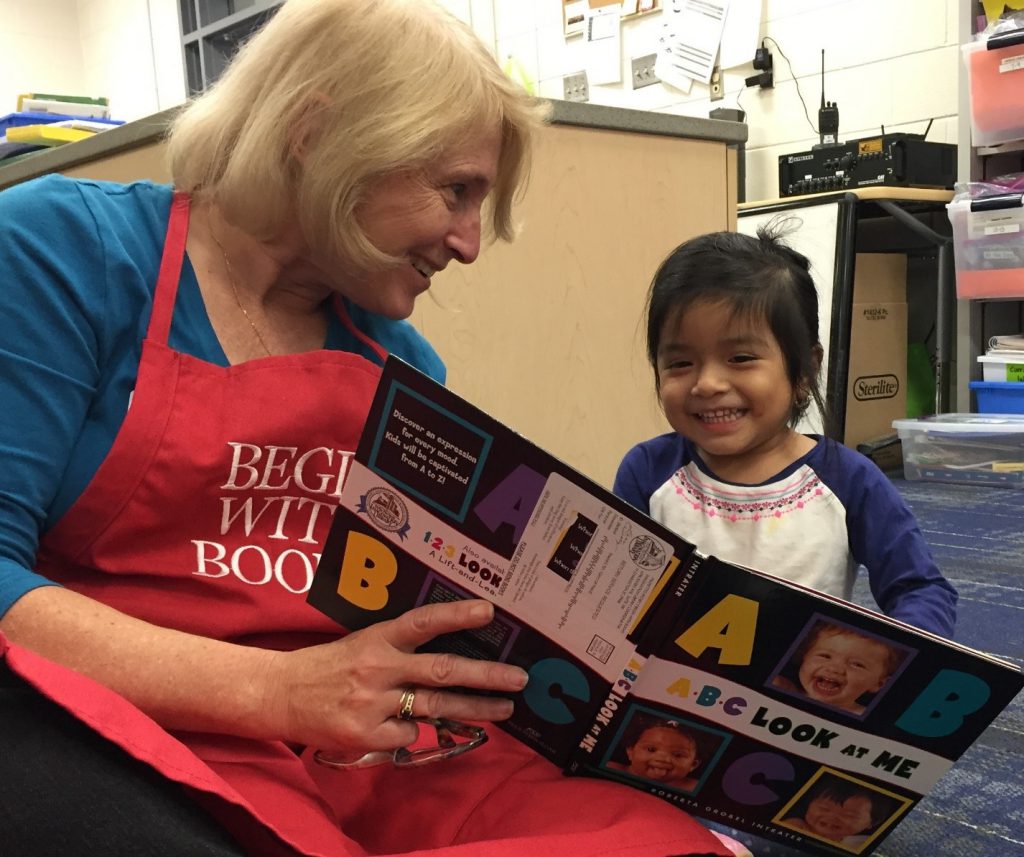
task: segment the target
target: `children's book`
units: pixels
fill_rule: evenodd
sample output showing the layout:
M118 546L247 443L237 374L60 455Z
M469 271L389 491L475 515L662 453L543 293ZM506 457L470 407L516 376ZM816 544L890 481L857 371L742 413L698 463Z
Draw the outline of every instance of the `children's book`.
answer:
M388 359L309 592L309 601L350 630L388 619L419 605L473 597L489 599L496 607L495 621L485 628L435 639L431 648L512 663L527 669L530 681L515 701L515 714L499 726L571 775L602 777L648 791L692 814L822 855L871 853L1024 686L1020 668L849 603L710 556L399 359Z

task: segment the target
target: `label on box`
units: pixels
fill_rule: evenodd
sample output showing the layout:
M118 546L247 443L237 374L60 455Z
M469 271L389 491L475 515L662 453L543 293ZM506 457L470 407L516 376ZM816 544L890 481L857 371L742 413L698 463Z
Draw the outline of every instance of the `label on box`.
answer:
M1006 364L1006 381L1019 382L1024 382L1024 364Z
M969 240L977 240L995 235L1010 234L1019 234L1024 223L1024 207L989 211L970 212L967 219Z
M1008 57L1001 60L999 66L999 73L1003 73L1017 71L1024 69L1024 54L1016 56Z
M1022 230L1019 224L997 224L986 227L984 231L986 235L997 235L1018 233Z

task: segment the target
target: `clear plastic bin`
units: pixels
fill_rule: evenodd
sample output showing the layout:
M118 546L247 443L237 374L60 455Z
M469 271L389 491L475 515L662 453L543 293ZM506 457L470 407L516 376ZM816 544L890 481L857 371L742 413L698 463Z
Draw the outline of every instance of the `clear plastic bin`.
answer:
M1024 414L991 414L951 413L918 418L897 420L892 423L901 440L905 479L910 480L976 484L1006 487L1024 487Z
M973 298L1024 297L1024 193L1016 191L994 196L955 200L947 204L947 211L953 230L957 296L962 299Z

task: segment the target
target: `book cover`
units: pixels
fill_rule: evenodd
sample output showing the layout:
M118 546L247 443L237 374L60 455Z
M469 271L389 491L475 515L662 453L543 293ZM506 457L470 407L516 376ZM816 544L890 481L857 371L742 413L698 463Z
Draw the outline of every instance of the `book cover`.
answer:
M1022 688L1024 676L1016 667L848 603L712 557L397 358L388 359L309 593L309 602L352 631L422 604L473 596L495 603L496 619L484 629L437 638L431 648L515 663L531 675L510 720L498 725L571 774L603 777L648 791L692 814L821 854L870 853Z

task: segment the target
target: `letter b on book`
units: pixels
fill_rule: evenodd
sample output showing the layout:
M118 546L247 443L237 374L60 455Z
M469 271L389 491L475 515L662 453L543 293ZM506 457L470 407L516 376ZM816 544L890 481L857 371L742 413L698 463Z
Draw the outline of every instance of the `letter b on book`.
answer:
M976 676L956 670L945 669L938 672L930 683L896 721L896 726L913 735L935 738L950 735L958 730L966 716L980 709L988 700L991 692L988 684Z
M371 537L351 530L347 537L342 559L337 588L338 595L363 610L379 610L386 606L388 599L388 586L395 580L398 569L397 561L392 551L383 543Z

